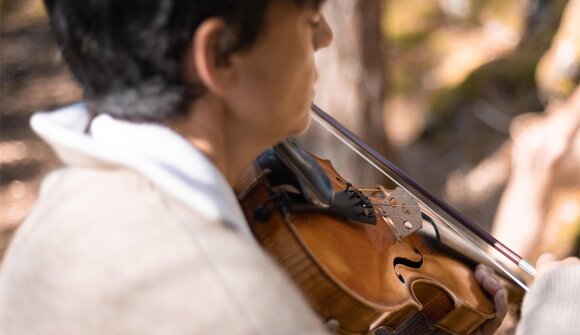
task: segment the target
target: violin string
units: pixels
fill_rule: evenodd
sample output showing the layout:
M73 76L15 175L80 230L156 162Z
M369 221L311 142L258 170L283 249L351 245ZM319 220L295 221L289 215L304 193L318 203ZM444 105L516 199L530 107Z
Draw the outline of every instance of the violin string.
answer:
M374 195L370 194L364 194L368 198L377 198L384 199L391 198L391 195L377 194ZM352 188L361 191L372 192L370 191L384 192L386 189L378 188L371 188L359 189L354 187ZM393 207L389 204L380 203L371 201L372 205L379 208L388 207ZM341 187L345 187L344 182L333 179L331 179L333 183L337 186ZM412 195L406 196L397 196L397 199L416 199L416 197ZM419 206L413 206L407 205L408 208L422 208Z
M340 187L345 187L343 182L340 181L333 178L331 178L331 181L336 185Z
M366 197L371 198L389 198L393 197L392 195L380 194L365 194ZM408 195L400 195L396 196L396 198L401 199L406 199L410 198L413 199L417 199L415 195L410 194ZM381 191L383 190L378 190Z
M370 192L374 191L379 192L383 191L386 189L378 188L368 188L364 189L360 188L357 188L351 185L352 188L362 192ZM336 180L332 179L332 182L336 185L342 188L346 188L344 184L345 183L340 182ZM370 195L364 194L368 197L388 197L388 195ZM414 197L412 196L407 196L410 197Z
M352 188L362 192L383 192L386 190L382 188L364 188L358 189L351 185ZM330 178L331 182L336 186L340 188L345 188L348 187L344 185L348 182L342 180L338 180L334 178ZM379 209L387 208L393 208L393 206L389 204L381 203L370 201L373 206ZM385 199L391 197L388 195L376 195L364 194L368 198L378 198ZM412 195L407 196L398 196L397 199L417 199ZM419 206L411 206L407 205L408 208L422 208Z
M370 201L371 204L379 206L386 206L393 207L390 203L386 202L376 202ZM403 204L406 206L412 208L421 208L420 206L416 205ZM395 207L397 206L399 205L395 205Z
M384 204L376 203L371 202L371 204L375 207L380 209L387 208L394 208L394 207L388 204ZM421 207L419 206L413 206L407 205L404 207L409 208L417 208L421 209Z
M399 195L395 197L394 197L390 195L364 195L368 198L379 198L383 199L388 198L407 199L412 198L412 199L416 199L417 198L411 195L405 195L403 196Z
M387 198L391 197L390 195L382 194L365 194L366 197L371 198ZM376 191L377 192L384 192L385 190L386 189L378 188L370 188L362 189L356 188L356 190L366 192ZM412 195L406 195L404 196L397 196L397 198L409 198L416 199L416 197ZM344 186L336 181L333 181L337 185L342 186Z

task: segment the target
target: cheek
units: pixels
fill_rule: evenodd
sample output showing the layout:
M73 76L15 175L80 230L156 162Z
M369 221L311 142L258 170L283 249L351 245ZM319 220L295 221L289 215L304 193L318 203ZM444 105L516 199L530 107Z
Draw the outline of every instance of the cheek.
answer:
M284 97L286 100L285 107L288 109L284 112L287 113L286 118L293 134L301 132L310 124L310 106L314 97L314 85L316 73L313 55L306 52L297 52L287 68L290 70L287 74L286 91Z
M262 73L260 80L261 92L264 93L264 98L275 106L270 107L280 109L286 109L285 113L291 115L295 115L299 114L301 110L308 107L313 97L313 90L315 74L314 64L301 55L291 54L286 54L286 57L281 57L276 61L265 63L263 70L268 69L266 73Z
M240 104L236 107L244 110L242 118L253 124L255 129L265 134L268 133L277 137L296 134L302 131L309 125L310 119L309 108L313 98L313 88L315 77L315 70L313 52L301 41L284 41L284 43L275 43L273 48L259 50L245 65L243 72L243 82L237 95Z
M313 90L315 78L315 69L313 57L314 56L303 53L294 53L292 58L288 57L288 61L285 65L285 75L287 93L295 105L308 105L313 97Z

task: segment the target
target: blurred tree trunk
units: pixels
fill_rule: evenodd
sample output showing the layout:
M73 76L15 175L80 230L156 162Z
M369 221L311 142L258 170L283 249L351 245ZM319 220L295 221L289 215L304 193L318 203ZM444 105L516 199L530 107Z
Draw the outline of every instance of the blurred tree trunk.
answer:
M318 54L317 61L320 75L317 90L316 103L331 115L382 154L388 156L390 150L385 133L383 114L383 105L385 97L386 69L385 41L381 29L384 4L384 0L335 0L327 3L324 13L334 33L334 40L332 45ZM357 171L364 171L352 159L356 154L345 150L332 147L330 135L317 133L315 141L312 137L309 141L320 151L342 161L335 164L350 170L344 173L357 178L362 183L374 183L382 180L372 176L368 169L363 173Z

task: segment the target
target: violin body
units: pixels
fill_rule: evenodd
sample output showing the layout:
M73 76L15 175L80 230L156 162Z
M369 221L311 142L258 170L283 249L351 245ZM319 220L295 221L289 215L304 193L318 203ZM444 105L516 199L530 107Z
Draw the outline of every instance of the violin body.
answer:
M338 332L348 334L468 334L495 315L493 303L475 280L472 266L445 252L415 232L402 238L398 237L388 216L376 208L376 223L367 224L337 215L329 215L323 212L292 210L292 204L284 204L284 197L278 197L279 192L267 178L268 171L263 171L257 164L236 188L243 209L252 231L260 244L284 269L305 295L314 310L326 321L333 320L338 321ZM335 191L340 192L352 186L337 173L330 162L314 157L332 181ZM383 189L384 197L388 201L389 190Z

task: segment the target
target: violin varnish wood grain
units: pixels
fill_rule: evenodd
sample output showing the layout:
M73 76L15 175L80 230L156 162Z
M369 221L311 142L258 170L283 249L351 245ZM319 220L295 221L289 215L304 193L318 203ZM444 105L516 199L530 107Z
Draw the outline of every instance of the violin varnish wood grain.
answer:
M377 225L365 225L322 214L312 213L290 213L277 207L267 183L248 182L245 187L238 188L238 194L244 194L240 202L256 239L287 273L300 289L314 310L325 320L338 320L340 334L374 334L376 329L398 335L423 334L443 334L466 335L494 315L493 306L474 280L470 268L454 259L433 251L416 235L409 236L405 241L397 241L385 220L379 218ZM254 217L255 209L265 207L269 215Z
M362 334L367 332L370 324L379 317L381 313L359 302L347 293L329 278L308 253L305 247L292 231L290 223L275 209L274 209L268 222L262 222L250 219L250 226L257 239L268 252L286 271L291 278L299 287L315 311L327 320L349 320L348 325L343 322L340 330L345 333ZM243 207L247 217L252 218L253 205L251 199L245 199L244 203L249 205ZM252 198L263 199L258 193L267 191L261 188L248 196Z
M267 191L262 188L258 188L245 199L243 208L249 220L252 231L265 250L282 266L304 294L310 304L317 313L327 320L341 320L339 332L345 334L365 334L369 332L370 325L384 317L383 325L387 325L391 329L397 329L417 313L417 306L410 305L390 314L385 319L385 311L357 299L349 289L339 284L322 269L296 234L290 222L275 209L271 212L272 217L266 222L252 220L252 211L256 204L252 199L264 199L265 195L258 193Z

